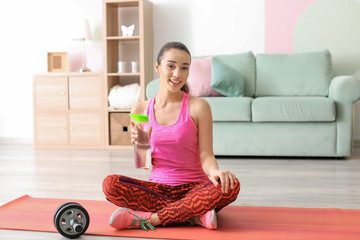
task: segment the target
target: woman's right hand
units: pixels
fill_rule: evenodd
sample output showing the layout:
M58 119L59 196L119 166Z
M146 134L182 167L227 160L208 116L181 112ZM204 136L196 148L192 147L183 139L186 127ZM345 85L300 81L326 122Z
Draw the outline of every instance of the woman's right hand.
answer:
M140 133L140 141L149 141L151 134L152 128L151 125L147 131L148 132L144 132L142 128L142 124L136 124L133 122L131 122L131 143L134 144L138 139Z
M134 144L137 140L138 136L138 132L135 127L135 123L133 122L131 122L131 143Z

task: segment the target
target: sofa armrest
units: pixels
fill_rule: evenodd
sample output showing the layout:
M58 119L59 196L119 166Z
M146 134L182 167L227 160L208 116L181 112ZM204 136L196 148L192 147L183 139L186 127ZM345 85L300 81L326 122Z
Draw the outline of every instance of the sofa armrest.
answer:
M352 76L338 76L333 79L330 85L329 94L329 98L335 99L336 111L337 136L336 145L336 152L338 156L351 156L352 144L352 137L353 115L353 105L360 97L360 82Z
M151 81L147 84L146 89L146 98L149 99L156 95L156 93L157 93L159 89L159 85L160 79L155 79Z
M334 78L331 82L329 92L329 98L331 98L338 102L346 103L351 104L359 100L360 96L360 83L357 79L352 76L339 76Z

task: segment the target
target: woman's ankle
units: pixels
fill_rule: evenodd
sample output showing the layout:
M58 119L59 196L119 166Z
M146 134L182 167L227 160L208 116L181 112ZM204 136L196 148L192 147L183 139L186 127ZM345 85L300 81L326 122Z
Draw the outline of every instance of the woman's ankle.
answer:
M161 222L157 214L158 213L153 213L150 217L150 221L151 225L156 226L161 224Z

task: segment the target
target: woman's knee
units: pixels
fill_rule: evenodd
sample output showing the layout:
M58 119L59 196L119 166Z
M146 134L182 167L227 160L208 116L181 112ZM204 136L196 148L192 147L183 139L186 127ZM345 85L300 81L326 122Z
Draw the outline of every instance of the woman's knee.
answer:
M238 195L240 191L240 182L237 178L234 186L233 189L232 189L230 194L231 196L231 202L235 201L238 196Z
M119 176L119 175L112 174L114 175L110 175L104 178L102 185L103 191L105 194L106 195L107 195L113 191L111 191L113 188L114 184L117 178L118 180Z
M240 183L238 179L236 179L236 181L233 187L234 188L231 188L228 192L224 194L224 198L228 199L229 203L230 203L236 200L236 198L237 198L240 191Z

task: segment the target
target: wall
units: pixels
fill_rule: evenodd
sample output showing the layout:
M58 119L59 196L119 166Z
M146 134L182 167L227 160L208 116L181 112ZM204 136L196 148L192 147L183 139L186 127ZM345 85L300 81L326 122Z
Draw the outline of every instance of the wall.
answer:
M96 31L102 22L101 0L34 0L30 1L24 0L16 1L0 1L0 29L1 33L0 50L0 67L1 71L0 88L0 138L25 139L32 141L33 134L32 77L34 74L47 72L47 52L68 51L73 49L72 53L76 62L80 55L78 51L79 42L72 40L74 33L74 24L84 18L89 18L90 24ZM98 64L101 68L102 59L101 55L88 63L96 70ZM95 30L93 46L100 45L98 35ZM92 55L99 54L96 49Z
M152 0L154 7L154 61L158 50L165 42L174 40L184 42L195 55L225 54L242 52L250 50L256 53L264 52L271 53L287 53L328 48L333 52L335 71L342 74L353 74L360 62L360 29L359 10L360 4L353 0L222 0ZM87 65L94 71L102 71L101 25L102 21L102 0L19 0L15 1L0 1L0 28L1 32L0 57L1 74L0 87L0 138L27 139L32 142L33 132L32 107L32 75L47 72L46 57L47 52L65 51L69 53L71 70L76 70L81 64L81 44L73 40L75 25L84 18L88 18L93 34L93 41L87 43ZM355 138L360 140L360 129L355 128ZM360 118L356 114L356 121L360 123ZM331 36L324 40L325 33Z
M176 40L185 43L194 56L222 53L224 54L235 53L251 50L255 52L264 52L264 0L221 0L223 1L214 0L151 0L154 5L154 51L156 56L158 50L165 42Z

